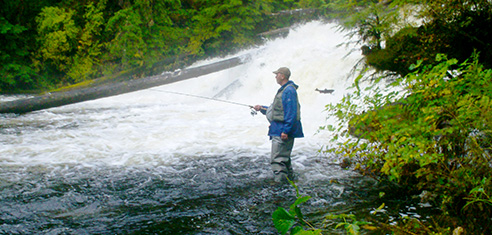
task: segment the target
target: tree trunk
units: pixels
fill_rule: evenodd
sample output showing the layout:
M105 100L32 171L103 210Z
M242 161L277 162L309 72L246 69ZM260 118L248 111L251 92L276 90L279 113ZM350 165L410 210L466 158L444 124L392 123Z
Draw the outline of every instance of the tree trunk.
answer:
M58 92L29 98L0 103L0 113L14 113L21 114L39 110L71 104L107 97L118 95L145 89L197 77L234 67L244 63L251 58L249 55L242 57L236 57L206 65L180 70L173 72L166 72L160 75L111 84L62 92Z

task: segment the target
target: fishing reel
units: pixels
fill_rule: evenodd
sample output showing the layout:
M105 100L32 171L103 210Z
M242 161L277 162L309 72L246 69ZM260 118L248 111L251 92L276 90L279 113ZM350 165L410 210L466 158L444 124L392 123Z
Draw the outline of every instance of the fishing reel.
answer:
M250 107L251 111L251 114L253 117L258 114L256 110L252 107Z

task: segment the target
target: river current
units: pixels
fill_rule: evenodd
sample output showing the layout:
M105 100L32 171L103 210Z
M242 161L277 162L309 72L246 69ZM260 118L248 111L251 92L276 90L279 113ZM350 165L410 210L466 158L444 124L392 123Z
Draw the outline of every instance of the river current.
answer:
M302 208L308 220L319 221L315 225L337 234L344 231L334 228L336 224L322 224L324 213L367 213L379 205L367 204L374 195L375 181L339 167L337 157L318 151L330 142L328 132L319 131L319 127L331 122L324 111L325 104L339 101L352 82L348 75L353 66L361 57L359 52L348 54L351 49L337 46L347 40L334 24L315 21L294 27L285 38L272 39L259 47L246 50L234 56L251 55L251 60L240 66L193 79L122 95L19 115L3 115L0 120L0 234L276 234L271 215L278 206L287 207L296 200L294 187L272 185L272 175L269 164L270 142L267 135L268 123L263 115L251 115L248 107L213 100L174 94L167 91L178 92L251 105L271 103L278 87L272 72L283 65L292 70L291 80L298 84L305 138L296 139L292 159L300 194L313 196ZM316 93L315 88L336 90L331 94ZM206 61L200 61L197 65L218 61L224 58L216 58Z

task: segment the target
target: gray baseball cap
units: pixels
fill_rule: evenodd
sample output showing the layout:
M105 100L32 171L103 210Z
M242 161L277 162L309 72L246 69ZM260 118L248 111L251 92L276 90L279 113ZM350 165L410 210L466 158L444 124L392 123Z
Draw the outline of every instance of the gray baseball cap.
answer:
M287 77L285 78L289 78L291 74L290 70L286 67L281 67L275 71L272 72L275 74L276 74L280 73L284 75L285 76Z

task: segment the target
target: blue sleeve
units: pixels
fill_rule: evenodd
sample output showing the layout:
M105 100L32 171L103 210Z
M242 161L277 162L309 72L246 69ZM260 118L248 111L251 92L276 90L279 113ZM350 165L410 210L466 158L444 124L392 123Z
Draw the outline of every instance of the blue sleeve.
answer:
M297 119L297 94L295 88L291 87L287 87L283 93L282 98L282 102L284 110L284 120L281 132L291 135L293 131L293 126Z
M260 112L265 115L266 115L266 112L268 108L268 106L263 106L262 105L263 109L260 109Z

